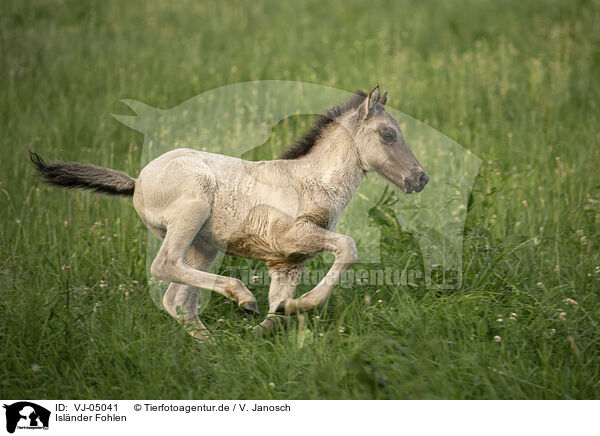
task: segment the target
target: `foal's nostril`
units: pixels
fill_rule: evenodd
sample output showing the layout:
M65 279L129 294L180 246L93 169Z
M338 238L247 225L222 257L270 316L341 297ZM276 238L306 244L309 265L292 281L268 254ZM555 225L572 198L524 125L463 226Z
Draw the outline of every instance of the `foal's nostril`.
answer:
M429 178L426 172L422 172L419 177L418 180L421 186L423 186L423 187L428 183L429 179Z

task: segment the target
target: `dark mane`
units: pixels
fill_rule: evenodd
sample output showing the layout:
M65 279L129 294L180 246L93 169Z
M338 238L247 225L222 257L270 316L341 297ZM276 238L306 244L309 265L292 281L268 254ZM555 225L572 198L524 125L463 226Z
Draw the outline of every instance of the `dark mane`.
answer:
M364 100L368 96L365 92L358 90L346 103L333 107L327 110L324 115L320 115L313 124L300 138L296 140L294 144L279 157L279 159L296 159L309 153L312 148L320 137L324 130L330 125L339 117L349 111L357 108Z

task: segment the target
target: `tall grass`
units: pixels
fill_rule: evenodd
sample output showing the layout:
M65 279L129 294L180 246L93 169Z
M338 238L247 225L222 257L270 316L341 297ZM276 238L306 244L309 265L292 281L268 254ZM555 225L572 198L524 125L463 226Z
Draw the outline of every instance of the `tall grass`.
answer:
M0 166L0 398L600 398L600 253L598 249L600 209L599 126L600 74L600 5L597 1L319 2L120 2L109 0L92 2L62 1L4 2L0 16ZM45 157L86 162L121 169L136 176L144 137L116 122L109 114L127 112L118 100L130 97L166 109L209 89L230 83L260 79L285 79L320 83L343 89L370 88L377 82L390 91L389 104L432 126L484 159L470 200L463 249L463 284L461 290L433 292L419 285L338 287L324 310L297 320L287 331L264 340L251 335L246 328L256 322L217 295L200 316L216 337L216 345L195 343L148 295L145 271L146 234L129 201L49 189L36 181L26 153L33 148ZM410 235L382 225L383 266L419 265L419 249ZM223 264L264 268L258 263L226 256ZM264 313L267 290L262 284L253 288ZM276 128L274 141L289 141L290 131ZM300 131L310 120L302 119L290 127ZM321 257L312 266L325 265Z

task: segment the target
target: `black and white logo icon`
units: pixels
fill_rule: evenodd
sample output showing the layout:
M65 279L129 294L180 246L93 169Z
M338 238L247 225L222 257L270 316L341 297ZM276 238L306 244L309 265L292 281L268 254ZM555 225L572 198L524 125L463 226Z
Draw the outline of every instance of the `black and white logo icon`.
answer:
M9 433L14 433L16 429L48 429L51 412L43 407L31 402L22 401L7 405L2 406L6 409L6 428Z

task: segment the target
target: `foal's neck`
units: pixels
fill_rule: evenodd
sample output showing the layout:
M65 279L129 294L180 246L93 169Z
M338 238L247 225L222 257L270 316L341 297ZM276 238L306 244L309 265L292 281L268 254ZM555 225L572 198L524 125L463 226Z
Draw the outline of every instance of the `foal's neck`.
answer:
M339 198L346 205L354 195L360 184L365 172L362 167L355 145L349 132L339 124L328 129L317 141L310 152L298 159L308 170L310 178L328 190L330 196Z

